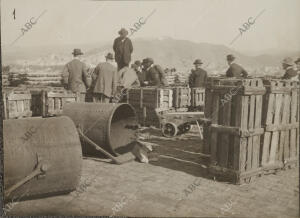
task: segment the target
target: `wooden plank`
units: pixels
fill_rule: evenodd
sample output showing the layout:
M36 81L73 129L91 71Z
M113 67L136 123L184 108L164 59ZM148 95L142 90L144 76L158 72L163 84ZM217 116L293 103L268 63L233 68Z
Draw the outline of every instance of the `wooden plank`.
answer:
M259 167L260 149L261 151L260 144L260 140L261 136L253 136L253 150L252 165L252 169L255 169ZM262 105L262 96L257 95L256 97L255 95L255 114L254 129L260 128L261 126Z
M217 145L218 139L217 141L218 134L216 132L212 132L211 135L211 140L210 138L211 145L210 143L211 149L211 164L214 165L218 164L217 155ZM212 108L215 115L211 117L212 123L214 124L218 124L219 102L219 96L218 94L214 94L213 97L213 104Z
M230 139L230 135L228 133L224 133L221 135L221 139L220 144L221 144L220 151L220 166L223 167L227 168L228 166L229 148ZM222 113L223 120L222 124L227 127L228 126L230 126L231 116L231 101L229 101L224 105L223 110L223 115Z
M7 97L6 93L3 93L3 97L2 95L3 99L2 98L3 102L3 106L4 114L4 119L8 119L8 108L7 101Z
M274 131L272 135L271 143L270 154L269 163L275 163L277 149L279 144L279 133L278 131ZM280 124L279 119L280 121L280 113L282 109L282 100L283 94L276 94L275 105L275 113L274 120L273 124L275 125L279 125Z
M9 94L8 97L9 102L10 100L13 101L18 101L25 100L25 99L29 100L31 99L31 95L30 93L26 94L17 94L11 93L13 94Z
M266 114L264 113L265 117L266 116L264 124L267 125L272 123L274 114L275 106L274 108L275 102L275 94L270 94L270 95L266 97L265 101L267 101L265 104L267 112ZM271 139L271 132L265 132L264 137L262 153L262 165L266 165L268 163L269 159L269 154Z
M211 90L208 90L206 91L207 97L205 100L205 106L204 111L206 119L207 118L211 118L212 110L212 98L213 96L211 92L209 91ZM193 106L196 106L194 103Z
M249 96L250 101L249 102L249 109L248 124L248 128L249 130L253 130L254 125L254 121L255 117L254 118L255 112L255 95L251 95L253 96ZM247 153L247 157L246 170L248 171L252 169L252 163L253 145L253 138L251 135L249 138L248 136Z
M286 129L285 134L283 149L283 161L288 160L290 156L290 132L291 131L287 130ZM291 115L291 98L289 95L289 102L285 105L287 106L286 111L286 119L285 123L290 123Z
M276 160L278 160L280 162L284 161L283 160L283 154L285 138L286 133L288 133L289 132L285 130L281 130L283 131L280 131L280 135L279 144L278 152L276 156ZM283 126L287 123L287 119L288 109L289 109L288 105L290 102L290 96L286 94L284 96L283 104L283 108L281 120L281 126Z
M234 106L233 104L235 114L234 115L234 124L236 127L240 127L241 125L242 107L243 106L242 101L243 101L242 96L238 95L234 97L233 102ZM233 159L233 169L238 171L242 170L240 168L241 155L240 154L241 150L240 145L241 141L239 136L235 136L234 139L233 154L234 152Z
M295 90L296 91L292 91L291 100L291 117L290 122L292 123L296 123L297 121L297 106L298 108L297 101L297 91ZM297 153L296 148L296 139L297 141L296 129L291 129L290 132L290 158L295 158L297 157L296 154Z
M243 130L247 130L248 126L248 120L249 96L242 96L242 102L241 121L241 129ZM247 138L241 138L240 147L240 167L239 167L241 172L243 172L246 170L247 150Z

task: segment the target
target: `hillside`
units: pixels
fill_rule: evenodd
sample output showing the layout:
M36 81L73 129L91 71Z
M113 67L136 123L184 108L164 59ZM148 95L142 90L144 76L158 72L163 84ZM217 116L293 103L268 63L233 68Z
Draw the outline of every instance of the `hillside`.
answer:
M138 59L142 59L146 57L152 57L155 62L165 67L173 67L182 72L188 71L193 65L193 61L197 58L201 58L204 62L204 68L213 73L224 73L227 67L227 64L225 59L227 54L233 54L238 58L237 62L242 64L250 73L258 74L265 73L272 73L280 71L280 62L284 56L279 54L274 55L266 54L258 56L249 56L233 50L223 45L219 45L204 43L196 43L184 40L177 40L170 38L163 38L161 39L134 39L133 41L134 51L132 57L133 61ZM60 66L66 64L71 58L72 45L57 48L53 47L49 48L22 49L5 51L4 48L3 61L4 65L7 63L20 66ZM94 66L99 62L104 60L104 56L107 52L112 51L112 42L110 42L95 44L72 46L81 48L86 53L81 58L90 66ZM289 54L295 58L300 55L300 52Z

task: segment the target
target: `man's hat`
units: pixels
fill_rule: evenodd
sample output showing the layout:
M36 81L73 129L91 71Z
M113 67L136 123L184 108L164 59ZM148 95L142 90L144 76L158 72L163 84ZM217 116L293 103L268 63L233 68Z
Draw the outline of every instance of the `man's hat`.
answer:
M290 66L294 65L293 59L291 57L287 57L283 59L282 64L290 65Z
M300 62L300 58L298 58L295 62L296 64Z
M112 59L114 59L114 55L112 53L108 53L105 57L108 59L114 60Z
M228 56L227 54L227 59L228 61L232 61L235 60L235 56L231 54L229 54Z
M83 55L82 51L80 50L82 49L74 49L72 53L72 54L76 56L79 55Z
M193 64L203 64L202 60L200 59L196 59Z
M118 32L119 34L120 35L124 35L122 34L127 35L128 35L128 31L124 28L120 28L122 29Z
M136 64L134 65L141 66L142 62L141 64L141 61L137 60L133 63Z
M151 64L155 63L153 62L155 61L151 58L146 58L147 62Z

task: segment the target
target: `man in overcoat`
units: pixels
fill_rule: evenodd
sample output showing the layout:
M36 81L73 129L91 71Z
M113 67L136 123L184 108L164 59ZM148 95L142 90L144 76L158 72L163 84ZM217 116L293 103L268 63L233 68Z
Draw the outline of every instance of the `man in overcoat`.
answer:
M123 28L118 32L120 36L115 39L113 45L113 49L115 53L115 59L116 61L118 66L118 70L119 70L126 66L128 67L131 60L131 55L133 51L133 46L131 40L127 37L128 33L129 32L125 29Z
M94 81L95 84L93 92L93 102L96 102L109 103L111 99L115 94L117 88L118 82L117 68L113 65L114 58L112 53L108 53L105 57L106 57L106 62L98 64L94 71L92 77L95 82Z
M62 75L64 84L67 89L70 90L75 93L81 93L79 94L80 98L80 101L85 101L86 89L90 86L88 77L87 68L85 64L81 61L80 62L79 56L83 55L82 51L79 49L74 49L72 55L73 53L73 60L66 64L64 67Z
M207 72L203 69L201 67L203 63L201 59L196 59L194 62L195 69L192 69L191 73L189 77L189 83L190 87L194 88L197 87L205 87L205 85L207 78Z
M232 54L228 54L230 55L227 55L227 62L229 66L228 71L227 69L226 76L229 77L235 77L239 78L244 77L245 79L248 75L247 71L241 66L235 63L235 58Z

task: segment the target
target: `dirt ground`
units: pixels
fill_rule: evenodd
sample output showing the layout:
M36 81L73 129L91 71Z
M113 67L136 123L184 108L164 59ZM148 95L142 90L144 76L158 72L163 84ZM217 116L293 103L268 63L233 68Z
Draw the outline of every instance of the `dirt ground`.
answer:
M235 185L223 182L217 182L207 177L207 169L204 164L206 158L199 152L201 148L201 142L197 129L193 129L190 133L171 139L161 137L159 132L152 130L147 141L152 142L154 151L159 154L158 161L152 161L148 164L136 162L132 162L121 165L110 164L107 160L87 158L83 159L83 166L81 182L77 190L69 194L33 200L18 202L14 204L8 215L61 215L112 216L177 217L181 216L190 217L253 217L272 218L299 217L299 178L299 172L297 168L279 172L275 175L264 176L244 185Z

